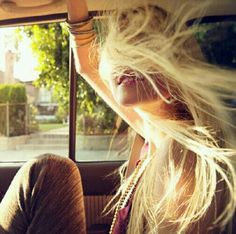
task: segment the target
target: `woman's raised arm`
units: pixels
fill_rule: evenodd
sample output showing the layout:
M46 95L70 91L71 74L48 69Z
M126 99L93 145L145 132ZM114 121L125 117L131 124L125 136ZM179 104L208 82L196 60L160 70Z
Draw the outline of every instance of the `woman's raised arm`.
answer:
M142 129L139 127L144 125L139 121L142 121L138 114L132 109L128 108L118 105L113 96L109 88L103 81L99 76L98 69L98 65L97 52L96 47L91 47L91 43L93 42L92 22L89 17L88 8L85 0L67 0L69 28L71 24L71 44L74 53L77 72L82 76L109 105L115 111L137 132L142 135L143 135ZM91 53L94 55L90 58ZM90 50L92 49L96 51L92 51Z

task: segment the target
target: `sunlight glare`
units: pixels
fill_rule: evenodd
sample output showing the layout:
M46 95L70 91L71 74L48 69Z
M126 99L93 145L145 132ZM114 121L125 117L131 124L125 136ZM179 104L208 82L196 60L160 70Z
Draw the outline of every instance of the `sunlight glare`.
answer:
M24 35L22 39L23 40L18 43L18 49L16 45L17 41L15 34L15 32L16 28L12 27L13 28L0 28L0 52L1 56L0 61L0 69L1 71L5 71L5 53L9 50L15 53L16 57L14 67L14 78L18 79L22 81L31 81L37 79L38 75L38 73L35 68L36 67L38 63L37 59L33 56L32 51L30 45L30 39L28 38Z

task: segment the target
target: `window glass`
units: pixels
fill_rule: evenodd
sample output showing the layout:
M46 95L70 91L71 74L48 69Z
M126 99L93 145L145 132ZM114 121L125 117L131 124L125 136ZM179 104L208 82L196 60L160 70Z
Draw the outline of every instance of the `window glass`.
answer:
M24 161L44 153L51 153L68 156L68 141L69 130L68 126L69 92L69 64L68 33L64 23L55 23L12 28L0 28L0 50L2 57L0 61L0 161ZM82 78L78 75L77 85L76 161L92 161L125 160L128 156L132 139L132 134L127 124L118 117L96 94ZM209 62L226 67L236 68L236 22L221 22L202 25L202 31L196 35L201 47ZM226 100L235 106L236 100Z
M77 129L76 152L76 159L79 161L90 161L113 160L123 160L127 158L132 140L132 135L127 125L119 119L113 111L109 108L106 105L83 80L83 79L79 77L77 87L78 87L77 100L78 103L77 108ZM236 68L236 22L219 22L215 23L201 24L201 32L196 34L196 38L200 44L201 48L209 63L211 63L226 67ZM228 100L226 101L236 105L235 100Z
M202 31L196 34L196 39L197 39L206 58L210 63L218 65L225 68L236 69L236 21L226 21L224 22L210 23L202 24ZM231 107L236 108L236 99L225 99L224 101ZM232 111L232 119L234 126L236 123L236 114ZM236 95L236 86L235 91L234 98ZM236 130L235 133L236 135Z
M68 81L68 33L64 25L59 23L20 27L4 28L0 28L0 52L1 56L0 63L0 161L25 161L33 157L46 153L52 153L64 156L68 156L68 138L69 140L68 113L69 88Z
M109 161L113 160L117 161L124 160L128 158L130 148L132 141L132 134L133 134L127 124L109 107L106 104L95 92L83 79L82 77L78 76L77 85L77 104L76 145L76 161Z
M232 21L227 21L223 22L211 23L206 23L201 25L202 30L196 34L196 38L200 44L202 50L205 56L210 63L216 64L225 67L236 68L236 22Z
M129 127L99 96L95 92L80 75L78 75L77 84L77 112L76 135L76 161L122 161L128 158L133 139L134 132ZM103 40L100 21L94 21L94 27L99 39L102 43Z

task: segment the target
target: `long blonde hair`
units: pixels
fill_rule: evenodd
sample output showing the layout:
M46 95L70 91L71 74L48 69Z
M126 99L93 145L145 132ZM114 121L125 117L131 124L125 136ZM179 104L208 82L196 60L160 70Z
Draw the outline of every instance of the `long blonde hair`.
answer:
M119 0L114 11L109 13L108 23L105 40L101 47L101 55L106 57L115 69L113 74L118 76L128 69L135 71L147 79L166 104L181 103L192 118L181 118L181 115L160 115L156 105L137 107L135 109L145 121L145 137L156 146L147 156L152 158L140 181L133 198L133 204L127 233L158 233L168 229L170 233L201 232L217 227L221 229L229 222L235 212L236 202L236 177L233 165L236 156L234 135L235 127L230 117L230 112L235 110L224 103L223 98L235 99L236 78L236 72L208 64L204 59L199 48L192 35L199 30L199 26L186 28L186 20L198 11L204 15L204 8L211 5L208 1L198 7L189 7L189 3L183 4L176 8L174 13L170 13L160 8L157 0L148 1L136 0L129 1L129 7L126 1ZM163 78L163 82L170 94L170 99L166 99L162 94L159 88L153 80L152 75L158 73ZM156 157L166 157L166 161L162 168L157 172L158 165ZM162 143L157 137L157 133L163 133L165 137ZM162 182L163 188L160 192L156 184ZM126 185L124 183L119 190L119 194ZM219 206L219 199L225 203ZM206 214L210 216L209 220L204 218Z

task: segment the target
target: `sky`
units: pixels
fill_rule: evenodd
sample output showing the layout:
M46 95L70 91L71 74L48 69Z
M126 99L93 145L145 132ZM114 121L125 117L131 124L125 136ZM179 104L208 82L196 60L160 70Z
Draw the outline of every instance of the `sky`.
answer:
M22 41L19 42L19 46L17 52L14 46L15 42L15 37L14 32L16 28L12 27L13 28L0 28L0 70L3 71L5 70L5 54L7 50L11 50L17 53L19 59L15 62L14 71L14 77L22 81L31 81L37 79L38 75L38 73L35 69L37 66L37 60L33 54L30 45L30 39L25 36L23 36Z

